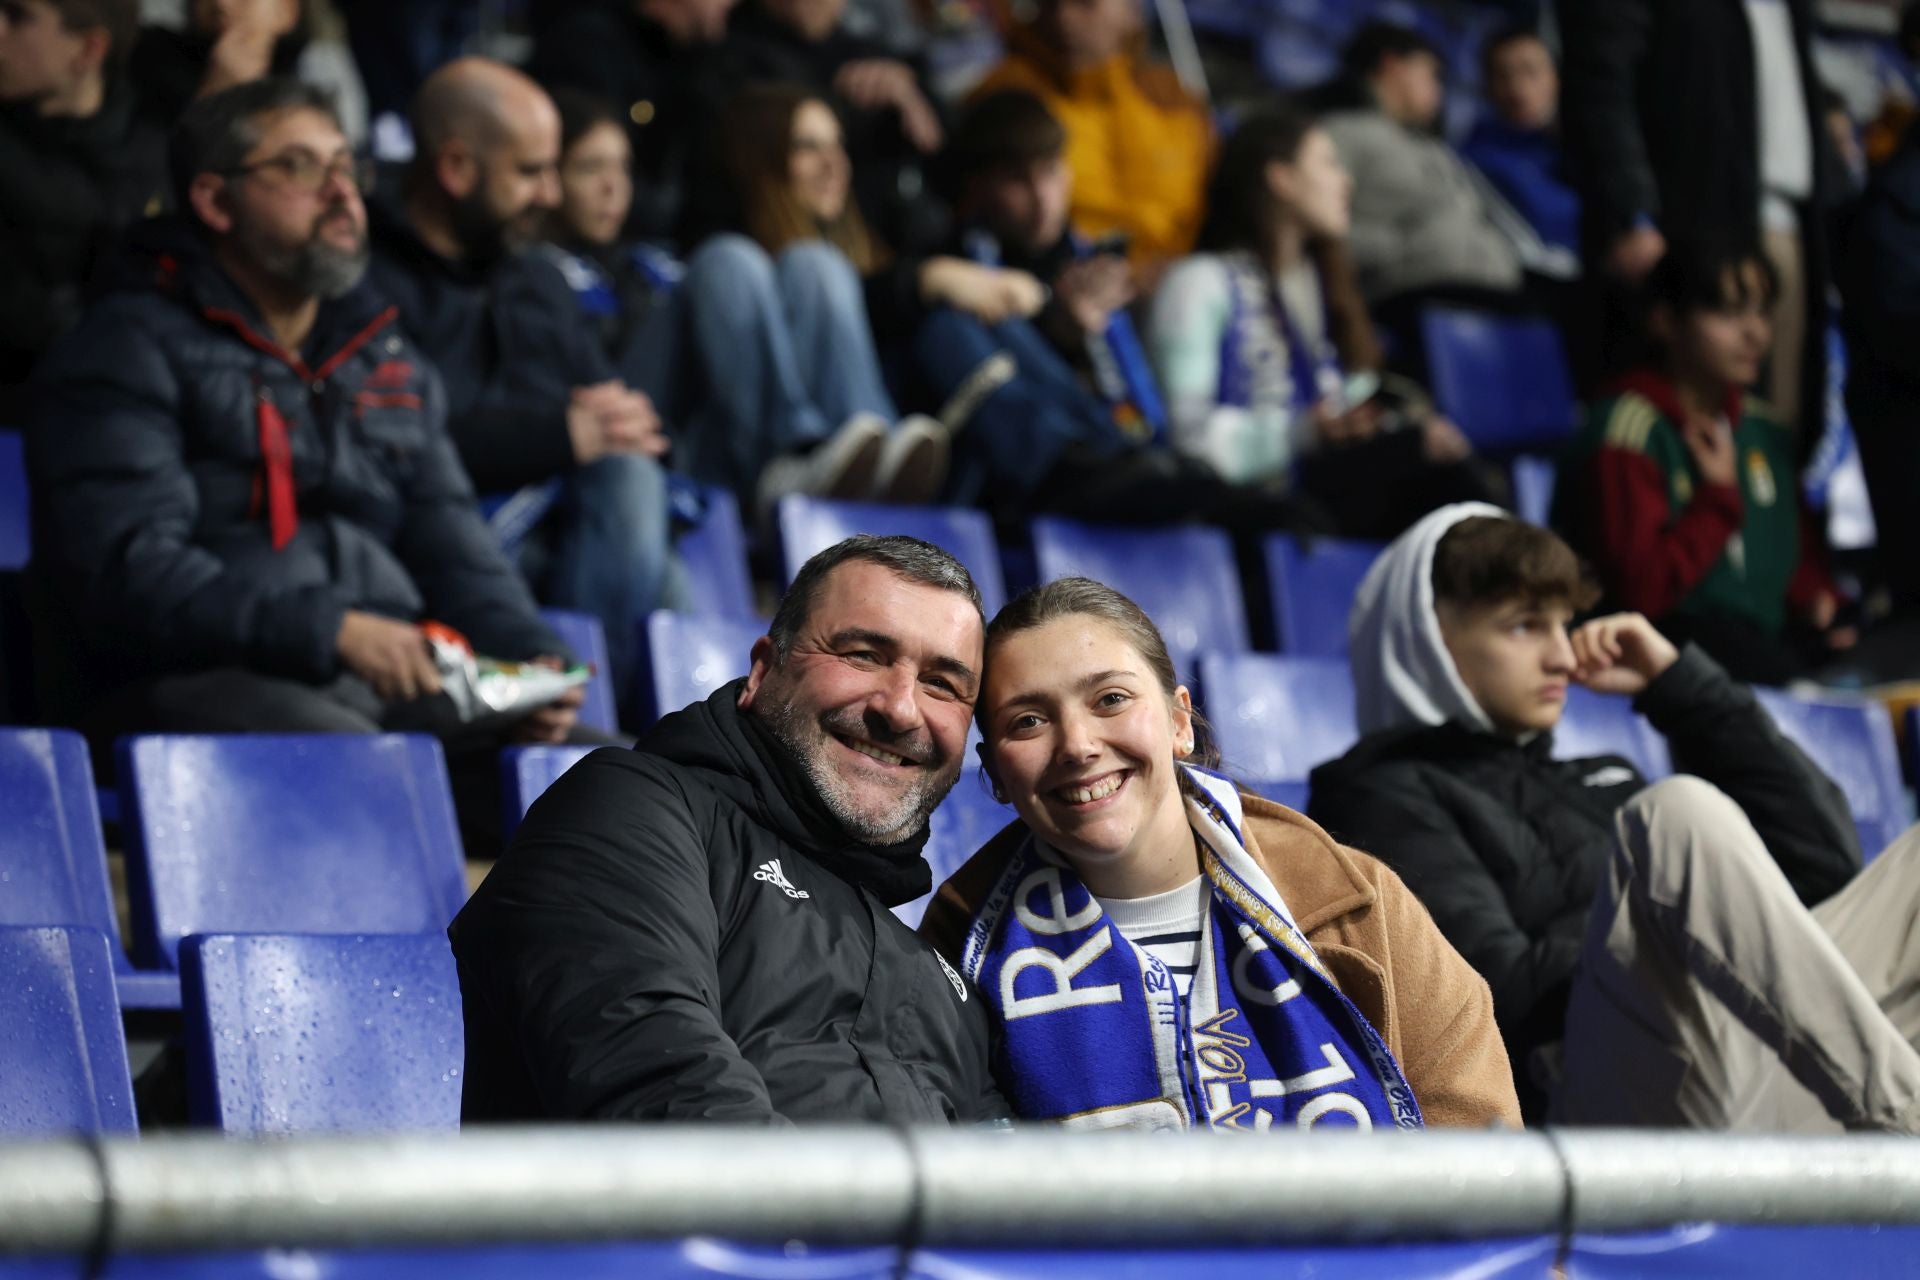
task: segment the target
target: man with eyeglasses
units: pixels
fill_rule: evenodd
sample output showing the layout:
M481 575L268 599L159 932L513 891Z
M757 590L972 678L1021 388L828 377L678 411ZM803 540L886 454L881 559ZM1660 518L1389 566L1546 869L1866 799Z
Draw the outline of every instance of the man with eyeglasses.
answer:
M483 494L535 493L553 504L522 545L519 561L545 602L598 615L603 624L616 686L626 704L635 690L637 636L648 613L678 603L684 584L670 542L666 473L658 461L669 445L650 399L622 382L553 261L529 252L559 200L560 122L554 103L532 80L500 62L465 57L437 70L420 88L412 113L416 152L399 203L373 207L373 280L401 309L403 325L440 368L448 384L450 430L471 478Z
M143 118L123 69L137 26L138 0L0 0L0 421L13 426L15 393L48 343L79 320L82 286L108 245L164 188L164 135Z
M473 492L445 430L446 393L434 368L398 327L396 309L363 282L369 250L357 168L327 99L299 82L265 79L193 103L176 129L170 155L178 213L137 227L104 295L49 357L35 390L28 442L35 490L36 565L51 598L49 648L74 668L50 712L85 729L99 751L124 732L370 732L400 723L443 730L469 851L497 837L494 750L502 740L563 741L576 726L577 690L505 728L456 726L435 712L442 683L417 623L430 618L464 633L479 653L514 660L565 656L475 510Z

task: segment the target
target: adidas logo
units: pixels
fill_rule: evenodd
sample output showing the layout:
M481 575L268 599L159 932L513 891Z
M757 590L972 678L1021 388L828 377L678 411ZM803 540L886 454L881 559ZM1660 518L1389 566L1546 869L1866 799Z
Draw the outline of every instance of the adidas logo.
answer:
M792 899L808 899L811 895L806 891L796 888L785 875L777 858L761 865L754 873L754 880L773 884Z
M967 1003L968 995L965 983L959 974L943 956L935 951L934 955L962 1003Z
M1611 787L1633 782L1636 778L1635 773L1628 767L1610 764L1599 769L1582 780L1582 785L1588 787Z

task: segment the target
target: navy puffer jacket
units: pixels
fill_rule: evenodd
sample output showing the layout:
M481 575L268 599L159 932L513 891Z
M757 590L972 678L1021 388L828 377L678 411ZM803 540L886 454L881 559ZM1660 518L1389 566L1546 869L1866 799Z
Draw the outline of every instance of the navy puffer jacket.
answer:
M33 393L29 427L39 571L67 625L84 680L95 690L144 676L230 666L319 683L341 673L334 640L350 607L405 620L435 618L465 633L481 653L511 658L565 653L476 513L471 487L445 431L445 396L438 376L396 323L397 312L365 285L323 306L305 351L284 353L191 225L167 218L136 227L112 288L49 356Z

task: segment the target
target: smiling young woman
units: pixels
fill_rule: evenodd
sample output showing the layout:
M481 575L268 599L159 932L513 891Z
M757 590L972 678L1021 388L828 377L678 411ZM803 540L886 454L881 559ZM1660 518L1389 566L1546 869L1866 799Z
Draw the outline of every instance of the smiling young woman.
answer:
M1246 793L1202 765L1204 727L1152 621L1127 597L1089 579L1067 578L1035 588L1008 605L987 629L987 667L976 707L984 769L1020 818L942 886L921 931L979 986L999 1025L994 1070L1018 1115L1086 1128L1237 1128L1518 1124L1518 1106L1487 987L1445 941L1402 882L1369 856L1340 846L1300 814Z

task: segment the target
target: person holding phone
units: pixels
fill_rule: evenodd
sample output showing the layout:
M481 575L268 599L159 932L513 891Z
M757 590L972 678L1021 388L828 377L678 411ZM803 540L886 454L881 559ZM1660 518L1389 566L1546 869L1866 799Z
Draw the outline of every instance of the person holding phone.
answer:
M1470 444L1414 383L1380 374L1381 354L1346 251L1353 185L1326 130L1301 110L1279 107L1243 122L1224 147L1212 183L1201 252L1172 266L1154 298L1147 344L1167 398L1174 447L1210 462L1231 480L1252 481L1286 478L1329 511L1341 533L1357 537L1388 539L1430 509L1458 500L1499 501L1504 495L1500 476L1473 456Z

